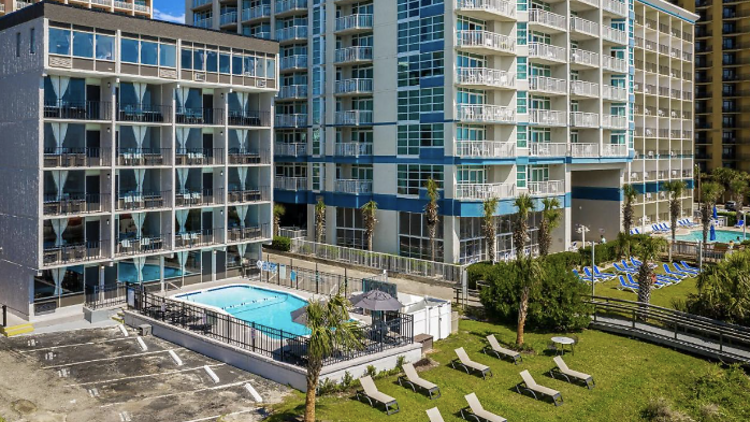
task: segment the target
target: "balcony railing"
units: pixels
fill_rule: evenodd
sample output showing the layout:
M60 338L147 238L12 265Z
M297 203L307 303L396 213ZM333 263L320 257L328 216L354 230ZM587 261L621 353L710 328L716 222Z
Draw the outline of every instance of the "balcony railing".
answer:
M69 244L64 246L45 248L43 252L43 261L44 265L51 265L64 264L74 262L82 262L99 259L101 258L101 247L100 242L83 242L85 243Z
M456 111L456 119L463 122L474 122L502 124L502 123L515 124L516 122L515 108L511 108L506 106L477 104L458 104Z
M192 190L188 189L182 190L178 190L175 195L175 207L189 207L214 205L223 203L223 188L218 189L212 189Z
M619 16L626 17L628 16L627 7L628 7L626 3L616 0L601 0L602 4L601 6L603 10Z
M594 67L598 67L599 63L600 55L597 53L592 51L579 49L577 48L571 48L570 58L571 64L580 64Z
M67 193L60 197L56 194L52 195L45 195L43 209L45 216L54 216L67 215L88 214L97 213L106 211L109 195L101 194L87 194L83 193L75 194L69 194Z
M213 125L220 125L224 124L224 108L190 108L178 106L176 112L176 123L181 124Z
M294 128L303 127L307 126L308 118L308 114L276 114L275 119L275 126L285 128Z
M515 89L516 78L516 74L491 68L481 67L462 67L457 69L456 78L456 83L460 85L471 86L478 86L502 88Z
M571 126L581 128L599 128L599 113L582 112L578 111L576 112L570 112L570 122Z
M256 189L236 190L230 190L228 193L228 203L231 204L255 202L266 201L271 201L270 187L266 186L262 186Z
M242 228L240 227L235 227L227 229L227 241L231 243L256 240L261 239L266 239L271 237L270 225L266 223L261 225Z
M369 78L349 78L351 79L337 80L335 83L335 93L340 95L347 94L371 94L373 91L373 79Z
M44 107L44 117L50 119L85 120L99 121L100 120L110 120L112 117L112 104L108 102L89 101L78 103L73 103L65 101L60 101L56 102L45 102Z
M179 233L175 234L175 249L184 249L200 247L215 244L221 242L221 238L220 233L224 231L221 227L217 229L210 229L198 231L194 231Z
M603 97L605 100L618 101L626 101L628 96L627 91L625 88L616 87L608 85L603 85Z
M592 82L580 80L570 80L570 91L571 95L585 96L590 97L599 97L599 84Z
M528 181L528 191L531 196L543 196L560 195L564 194L564 186L562 180L550 180L546 181Z
M353 46L351 47L340 48L335 50L335 63L340 64L373 61L373 48L369 46Z
M620 59L608 56L602 56L602 67L606 70L618 73L626 73L628 68L627 63L625 60Z
M168 160L171 150L164 148L121 148L117 150L117 164L121 166L162 166L168 164Z
M130 211L154 209L158 209L165 208L168 204L167 197L172 193L169 191L154 191L138 193L131 191L123 191L118 194L117 209L119 211Z
M495 183L457 183L456 188L455 199L469 201L483 201L492 198L504 199L513 198L515 195L516 189L515 184Z
M570 145L570 156L574 158L599 158L599 144L585 143L574 143Z
M294 26L277 29L275 33L277 41L281 42L294 40L299 39L306 39L308 35L308 26L304 25L296 25Z
M558 110L530 109L529 112L529 123L551 126L563 126L567 125L566 112Z
M559 94L563 95L567 93L567 87L566 80L563 79L541 76L529 76L528 80L529 86L529 91L541 92L551 94Z
M307 68L308 56L306 55L292 55L294 56L280 57L279 62L280 70L282 71L296 69L302 69Z
M252 149L230 148L228 151L228 161L230 165L250 165L271 164L271 158L270 149L262 148Z
M254 19L269 17L271 16L271 9L270 4L262 4L260 5L243 9L242 12L242 20L246 21Z
M167 123L171 122L172 107L167 105L143 104L124 104L120 103L117 118L120 121L144 122L155 123Z
M475 48L515 54L516 40L508 36L484 30L465 30L457 32L456 46L466 48Z
M457 10L464 12L468 12L476 14L486 13L514 19L516 18L516 3L504 0L457 0Z
M356 157L365 156L371 156L373 153L373 144L368 142L340 142L335 144L335 152L336 156Z
M298 157L302 157L307 156L307 143L274 143L274 155L279 156Z
M565 143L533 142L529 144L529 156L538 157L563 157L567 156L567 144Z
M372 180L348 179L337 179L335 182L335 188L336 192L344 193L359 194L371 194L372 192L373 184Z
M599 37L599 24L595 22L577 17L573 16L570 21L570 31L576 32L589 35L593 37Z
M303 190L307 190L307 177L297 177L275 176L274 189L287 190L298 191Z
M237 11L231 11L233 12L224 13L220 15L220 25L222 26L232 24L236 24L238 19L238 16Z
M244 111L234 110L229 110L228 123L231 126L267 127L270 126L270 112L264 111L258 111L248 110Z
M275 3L275 14L281 14L294 11L300 11L307 10L307 0L277 0Z
M54 168L61 167L65 168L82 167L92 167L109 166L110 162L108 149L94 148L72 148L63 147L59 148L44 148L44 168Z
M628 157L628 149L627 145L623 144L604 144L602 147L602 151L601 155L604 157Z
M565 16L560 15L538 8L533 8L528 13L529 24L537 24L563 31L567 30L566 20Z
M290 85L280 87L277 97L279 99L295 99L306 98L308 94L308 85Z
M193 166L216 165L224 164L224 148L177 148L175 156L175 164L179 166Z
M335 24L335 32L346 32L358 30L372 30L373 26L373 14L354 14L347 16L343 16L336 19Z
M602 127L609 129L627 129L628 125L626 116L604 114L602 117Z
M535 58L558 62L566 62L566 48L547 44L537 43L528 43L528 53L530 58Z
M132 256L156 252L166 249L165 239L169 238L169 234L159 235L152 235L137 237L136 233L130 233L128 234L121 234L116 247L116 256Z
M211 0L192 0L192 6L193 8L197 8L204 5L209 4L211 4Z
M514 158L516 155L516 142L480 141L458 141L456 144L456 156L464 158Z
M602 30L602 37L604 40L619 44L626 45L627 43L627 33L624 31L609 27L603 25Z
M348 126L373 125L373 112L368 110L349 110L347 111L335 112L335 125Z

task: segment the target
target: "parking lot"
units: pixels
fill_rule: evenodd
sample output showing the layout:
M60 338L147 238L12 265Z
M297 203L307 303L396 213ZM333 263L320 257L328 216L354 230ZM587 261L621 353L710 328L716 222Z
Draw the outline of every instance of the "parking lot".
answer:
M277 402L290 390L286 387L154 337L139 337L134 331L115 326L106 328L0 339L0 415L11 421L84 421L147 422L165 421L186 422L213 421L223 417L222 421L254 421L263 419L265 404ZM256 393L263 399L259 404L256 400Z

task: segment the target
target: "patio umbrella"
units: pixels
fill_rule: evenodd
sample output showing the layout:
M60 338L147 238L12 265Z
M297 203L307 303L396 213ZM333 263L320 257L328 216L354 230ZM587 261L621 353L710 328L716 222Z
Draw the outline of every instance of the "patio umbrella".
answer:
M352 302L352 306L372 311L399 311L403 305L389 294L385 292L377 290L371 290L371 291L352 297L351 302Z
M714 205L713 210L713 219L716 220L718 219L718 215L716 205Z
M307 323L307 311L308 307L307 306L303 306L303 307L291 312L292 321L297 324L306 325Z
M714 226L715 225L711 225L710 227L710 231L709 240L712 241L716 241L716 234Z

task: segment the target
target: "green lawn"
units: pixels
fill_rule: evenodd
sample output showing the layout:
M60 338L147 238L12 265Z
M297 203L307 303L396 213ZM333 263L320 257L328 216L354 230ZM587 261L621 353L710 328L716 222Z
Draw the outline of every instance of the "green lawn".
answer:
M388 416L381 410L356 401L353 391L319 398L318 419L322 421L361 422L377 421L404 422L426 421L425 410L434 406L439 407L446 421L459 421L458 411L466 405L463 395L475 392L485 408L512 421L642 421L642 412L651 399L665 398L697 418L700 405L717 402L724 417L720 420L750 421L750 390L745 383L741 391L729 393L726 388L716 388L725 396L709 400L704 392L702 399L696 399L695 385L706 385L706 379L722 379L728 371L706 361L662 347L596 331L585 331L579 334L579 343L574 354L566 354L565 359L570 368L593 374L597 387L590 391L584 387L549 378L546 373L553 365L552 358L544 353L551 334L527 333L527 341L538 354L524 357L524 361L517 366L480 353L486 334L493 333L503 342L515 340L515 332L506 327L462 319L459 333L435 344L437 350L430 356L440 365L421 373L422 377L439 385L444 393L441 398L431 402L427 397L398 386L395 376L379 379L377 383L379 389L397 399L402 408L400 413ZM565 402L557 408L548 401L536 401L511 390L520 380L519 372L527 368L538 383L560 391ZM470 357L493 368L494 377L485 380L451 368L448 364L454 356L453 348L465 347ZM305 399L301 393L297 393L275 408L270 421L279 422L288 420L289 416L302 414Z
M696 284L696 278L686 278L678 284L652 290L650 304L669 308L673 308L672 302L676 299L684 301L689 293L697 293ZM595 290L596 295L628 300L634 301L637 300L637 294L627 290L618 290L619 282L619 277L605 282L596 283ZM665 274L661 261L655 271L659 274ZM617 273L612 266L601 270L604 272Z

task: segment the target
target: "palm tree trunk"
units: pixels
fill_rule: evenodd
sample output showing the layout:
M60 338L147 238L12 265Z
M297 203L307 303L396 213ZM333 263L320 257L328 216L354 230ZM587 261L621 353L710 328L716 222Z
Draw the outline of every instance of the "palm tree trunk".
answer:
M435 225L430 225L428 228L430 245L431 255L431 260L434 261L436 260L436 229Z
M305 416L304 421L309 422L315 422L316 414L316 397L319 374L319 368L318 370L308 367L307 384L305 407Z
M516 342L518 346L522 346L524 343L524 330L526 318L527 318L528 304L530 296L530 287L525 286L522 291L518 317L517 338Z
M368 251L372 251L373 249L373 234L372 232L368 232L367 235L367 245Z

